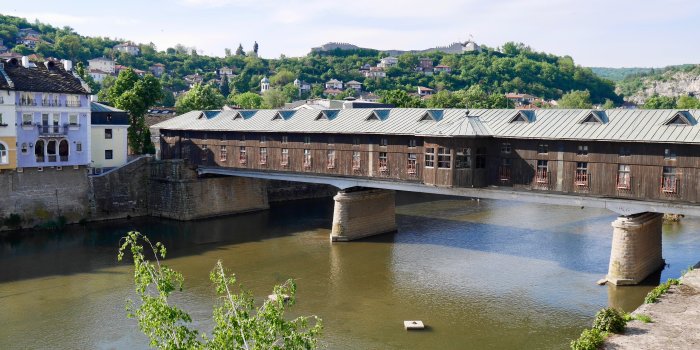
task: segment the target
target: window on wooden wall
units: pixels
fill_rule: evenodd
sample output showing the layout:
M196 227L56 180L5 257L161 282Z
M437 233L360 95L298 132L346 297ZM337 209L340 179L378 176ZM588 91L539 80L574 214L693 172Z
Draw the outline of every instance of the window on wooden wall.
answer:
M304 149L303 152L304 157L303 162L303 164L304 168L308 170L309 169L312 167L312 157L311 150L309 149Z
M439 147L438 150L438 168L451 168L451 151L449 148L443 147Z
M434 167L435 157L435 148L431 147L427 147L429 148L425 148L425 167L429 167L430 168Z
M387 152L379 152L379 168L380 172L384 173L388 173L388 156Z
M304 144L310 144L311 142L311 136L304 136Z
M417 154L415 153L408 153L407 160L407 173L410 175L416 175L417 171Z
M380 138L380 143L379 145L384 147L388 145L388 139L386 138Z
M476 149L475 164L475 168L478 169L484 169L486 166L486 148L484 147L479 147Z
M335 140L334 136L329 136L328 139L328 145L332 145L335 144Z
M548 152L548 144L542 143L541 142L538 146L538 150L537 153L540 154L547 154Z
M508 158L501 158L501 161L499 167L499 180L502 182L508 182L511 180L512 170L512 159Z
M504 154L510 154L512 151L512 147L510 143L502 143L501 146L501 153Z
M289 149L287 148L282 148L281 151L280 165L283 167L288 167L289 165Z
M360 138L358 137L353 137L353 146L359 146L360 144Z
M617 189L624 190L631 190L631 172L630 165L626 164L618 164L618 170L616 184Z
M548 181L548 161L546 160L538 160L536 170L535 181L540 184L546 184Z
M409 139L408 146L410 148L415 148L417 145L417 140L415 139Z
M676 153L674 149L670 148L665 148L664 151L664 159L667 160L676 160Z
M221 162L226 162L227 160L227 146L225 145L221 145L220 148L220 157L219 157Z
M336 165L336 154L335 150L328 150L327 153L327 168L330 169L335 169Z
M202 162L207 162L208 156L208 146L206 145L202 145L201 148L201 158Z
M281 138L281 143L283 144L287 144L288 142L288 137L287 135L283 135Z
M661 192L665 194L678 194L679 180L678 175L676 167L670 167L664 166L663 169L661 188Z
M628 146L621 146L620 148L619 155L620 157L624 157L631 156L631 148Z
M588 163L586 162L577 162L576 165L575 180L575 185L579 187L588 187L589 182Z
M240 146L239 151L239 162L240 164L245 166L247 163L247 151L245 146Z
M241 142L245 142L246 140L246 136L245 134L241 134L240 136L240 140Z
M267 140L267 136L265 135L261 135L260 138L260 143L265 143Z
M353 151L352 158L352 167L353 171L360 171L361 167L361 155L359 151Z
M471 168L471 148L460 148L456 150L455 168L461 169L464 169Z
M261 165L266 165L267 163L268 158L267 155L267 147L261 147L259 151L260 155L259 153L260 158L259 161Z
M588 145L578 145L577 150L577 155L580 156L588 156Z

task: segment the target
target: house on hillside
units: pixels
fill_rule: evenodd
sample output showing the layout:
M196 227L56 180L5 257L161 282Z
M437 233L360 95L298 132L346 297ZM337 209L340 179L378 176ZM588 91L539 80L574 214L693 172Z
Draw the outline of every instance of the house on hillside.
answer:
M383 68L388 68L394 66L398 64L398 58L390 56L388 57L382 58L377 66Z
M111 75L110 73L97 69L90 69L89 68L88 73L93 80L98 83L101 84L107 76Z
M331 79L325 83L325 88L328 89L335 89L342 90L343 88L343 82L336 79Z
M18 30L18 37L24 38L25 37L30 37L39 38L40 34L39 32L32 28L23 28Z
M420 71L433 71L433 61L431 58L425 57L421 57L423 58L419 58L419 65Z
M324 95L331 96L336 96L344 92L343 91L343 90L331 88L328 88L323 91Z
M38 37L28 36L27 36L22 38L18 38L16 42L18 45L20 44L25 46L31 49L35 49L37 44L41 41Z
M506 93L505 95L506 99L507 99L512 102L512 104L516 107L527 105L531 105L534 101L536 98L535 96L527 94L515 93Z
M139 46L134 44L130 42L126 42L114 46L113 49L118 52L122 53L126 53L133 56L136 56L140 54L140 50Z
M235 77L235 72L234 74L235 68L233 67L222 67L218 69L217 73L219 77L221 77L226 76L230 78Z
M308 83L304 81L298 80L300 79L295 79L293 83L296 88L298 89L300 94L302 94L310 91L311 89L311 85Z
M165 73L165 65L160 63L157 63L149 67L149 71L156 77L159 77Z
M446 65L437 65L439 66L435 66L433 70L434 72L434 73L438 74L442 72L449 73L447 74L451 73L451 67Z
M88 101L90 89L73 71L71 61L62 61L30 62L26 56L19 60L14 58L4 62L2 79L15 93L13 104L15 109L11 116L13 128L16 124L17 168L36 167L42 172L47 166L59 171L65 166L79 167L89 165L90 153L89 131L90 127L90 109Z
M359 82L354 80L351 80L345 84L347 88L351 88L359 92L362 90L362 83Z
M127 163L128 148L127 135L127 130L129 126L129 116L127 112L115 108L101 103L90 102L91 116L90 136L91 152L91 167L94 174L98 174L110 169L121 166Z
M88 60L88 69L93 70L97 70L111 74L115 74L115 61L111 59L104 57L99 57Z
M367 92L365 93L360 93L360 95L358 99L358 101L369 102L380 102L378 101L382 98L381 97L371 92Z
M363 73L365 77L372 78L384 78L386 77L386 73L383 68L379 67L370 67L369 71L364 71Z
M435 90L427 87L418 86L417 88L417 92L418 96L423 97L429 96L434 94Z

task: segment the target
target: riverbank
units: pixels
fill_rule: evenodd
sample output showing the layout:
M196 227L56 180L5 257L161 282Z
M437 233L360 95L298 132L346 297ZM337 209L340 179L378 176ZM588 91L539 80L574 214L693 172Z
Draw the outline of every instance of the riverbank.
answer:
M624 334L612 336L606 339L603 349L627 349L644 350L673 349L700 349L700 262L694 270L690 271L683 276L679 285L672 285L668 292L660 297L656 303L642 305L631 314L643 314L651 317L653 323L644 323L635 319L628 323Z

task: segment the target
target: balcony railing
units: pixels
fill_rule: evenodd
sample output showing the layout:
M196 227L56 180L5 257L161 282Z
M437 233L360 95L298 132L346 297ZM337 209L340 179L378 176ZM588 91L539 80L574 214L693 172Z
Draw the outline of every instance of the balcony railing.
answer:
M60 101L55 101L45 100L47 101L42 101L41 105L45 107L57 107L61 106L61 105Z
M66 107L81 107L82 103L79 101L67 101L66 103Z
M412 176L415 176L417 173L417 166L416 161L409 161L409 162L407 166L407 173Z
M616 185L617 190L623 192L627 192L631 191L631 185L632 179L629 173L625 174L624 173L622 174L618 174L617 178Z
M504 183L508 183L511 181L512 171L511 167L507 166L500 166L498 172L498 178L500 182Z
M45 137L60 136L65 135L69 127L65 126L53 125L45 125L37 124L38 131L40 136Z
M580 189L584 190L589 188L589 183L590 177L588 173L586 172L575 173L574 185L578 188L576 189Z
M679 194L680 183L680 179L675 176L662 176L660 190L663 195L672 196Z
M27 99L20 99L19 101L19 105L24 106L36 106L36 102L35 100Z
M550 177L549 171L545 170L537 170L535 174L534 181L535 187L541 189L549 189L549 185Z

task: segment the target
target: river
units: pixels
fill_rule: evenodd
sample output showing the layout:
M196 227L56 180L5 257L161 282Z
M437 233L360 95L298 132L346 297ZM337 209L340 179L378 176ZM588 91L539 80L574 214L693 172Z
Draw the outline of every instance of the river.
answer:
M239 281L260 300L270 293L273 285L294 277L298 285L297 302L289 315L316 314L325 321L321 347L337 349L562 349L588 325L597 310L611 304L631 311L639 305L652 285L618 288L594 284L607 272L614 214L606 210L538 205L506 201L476 200L416 194L397 193L397 222L400 232L348 243L329 243L332 214L332 199L321 199L274 204L268 211L189 222L180 222L147 218L69 226L60 231L23 231L0 236L0 349L147 349L148 341L139 331L135 321L125 317L125 300L133 296L132 265L115 261L119 238L129 230L138 230L168 246L168 264L185 275L185 291L173 299L191 313L197 326L208 331L214 294L207 275L219 258L237 275ZM664 225L663 252L667 265L659 278L678 277L682 270L700 260L700 219L686 218L679 223ZM404 331L403 320L421 319L429 327L424 331Z

